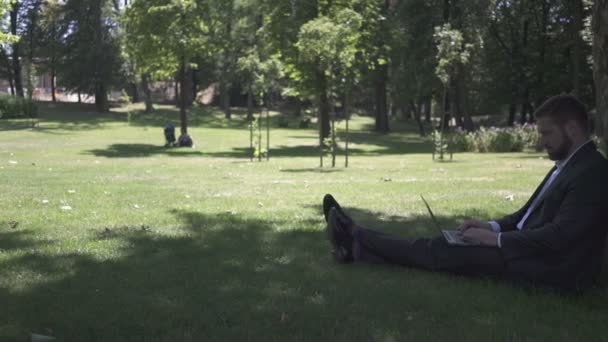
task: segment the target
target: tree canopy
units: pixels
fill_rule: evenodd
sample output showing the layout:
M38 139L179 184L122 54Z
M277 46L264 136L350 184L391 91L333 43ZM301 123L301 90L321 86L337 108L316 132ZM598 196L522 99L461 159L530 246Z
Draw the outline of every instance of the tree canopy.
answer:
M352 108L376 117L375 131L389 132L391 118L400 115L421 121L422 111L428 120L431 113L445 113L464 129L475 129L472 117L479 114L496 114L508 125L533 121L532 112L548 96L564 92L576 93L586 104L597 105L601 123L606 122L604 85L606 52L605 43L607 8L604 0L430 0L121 0L1 0L0 11L7 13L0 39L3 47L0 72L7 77L18 96L23 96L22 65L36 64L34 72L50 73L59 86L78 93L94 95L99 111L108 110L107 91L127 89L137 101L137 89L143 90L151 111L149 87L153 82L178 82L176 98L182 112L182 133L187 132L187 109L206 86L217 86L218 103L230 119L230 106L244 105L242 97L246 95L250 116L253 106L265 104L270 96L298 108L308 107L317 113L321 141L328 136L330 113L352 99Z

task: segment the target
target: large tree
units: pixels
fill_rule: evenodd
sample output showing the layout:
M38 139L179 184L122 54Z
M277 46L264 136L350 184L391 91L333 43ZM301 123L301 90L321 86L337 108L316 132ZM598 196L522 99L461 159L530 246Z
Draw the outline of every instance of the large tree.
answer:
M600 126L598 131L603 139L605 147L608 143L608 0L595 0L592 23L594 38L593 43L594 74L596 93L596 109Z
M157 79L165 79L177 76L180 84L179 98L181 134L187 134L188 128L187 108L189 103L188 90L192 88L190 81L192 77L191 69L194 65L195 55L210 54L209 33L209 19L208 2L189 0L136 0L131 2L125 14L125 20L127 39L127 50L133 58L136 70L141 73L148 74Z
M79 93L94 94L96 109L101 112L109 110L108 93L111 87L120 83L122 62L120 54L119 31L117 20L117 9L114 2L110 0L66 0L65 11L62 24L62 30L64 42L63 59L61 70L63 85L69 89Z

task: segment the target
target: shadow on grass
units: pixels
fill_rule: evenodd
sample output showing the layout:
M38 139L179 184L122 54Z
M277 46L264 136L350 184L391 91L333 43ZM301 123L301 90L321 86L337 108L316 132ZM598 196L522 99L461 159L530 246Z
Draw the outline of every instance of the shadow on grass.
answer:
M215 107L206 107L196 106L188 110L188 121L190 126L218 129L248 129L249 123L246 118L247 112L247 108L232 108L231 113L231 119L226 119L223 112L219 109ZM179 123L180 119L179 109L176 107L169 107L165 106L151 113L146 113L143 111L135 111L132 115L132 119L131 124L135 126L151 126L164 127L168 122ZM271 129L277 129L304 130L298 126L300 118L271 111L269 118L267 119L265 111L262 117L262 130L266 129L267 120ZM256 109L254 113L254 118L258 121L260 109ZM287 127L281 127L280 123L287 124Z
M283 169L279 170L282 172L295 173L305 173L309 172L314 173L328 173L343 172L344 170L343 168L339 168L341 164L337 163L337 168L331 168L331 162L329 162L329 166L327 165L327 161L325 161L326 165L324 168L311 168L289 169Z
M367 148L349 148L349 153L350 157L363 156L398 155L416 153L432 153L430 145L415 138L399 135L383 135L367 132L351 132L349 135L349 142L353 144L362 145L367 145ZM319 146L309 144L307 145L296 145L290 146L282 145L270 147L270 157L319 157ZM206 154L213 157L232 158L249 158L251 153L251 149L247 147L240 148L234 148L230 151L212 152ZM342 159L345 153L343 145L340 145L337 152L337 157ZM343 144L344 140L340 140L340 144ZM329 155L326 159L330 159Z
M203 156L203 152L190 148L185 148L167 147L149 144L113 144L104 149L97 149L85 151L86 154L92 154L98 157L115 158L126 158L147 157L155 155L180 156L184 157Z
M0 341L23 341L30 332L40 332L59 337L63 341L179 341L304 340L367 341L387 332L401 331L404 323L403 314L408 315L408 336L422 341L431 331L437 339L468 339L470 330L436 329L436 317L453 317L452 309L464 301L476 309L448 323L466 324L470 315L512 317L506 313L526 309L520 306L502 311L495 306L497 298L527 296L515 290L479 280L454 281L455 277L408 270L400 267L345 266L335 264L330 256L322 222L281 219L268 221L234 214L204 214L192 211L171 210L179 229L168 234L154 227L113 227L92 229L79 245L52 254L32 248L35 242L20 241L19 235L14 235L11 248L21 251L0 259L0 277L7 286L0 287ZM378 223L374 228L407 231L407 235L435 235L428 229L429 221L418 217L381 220L374 213L354 208L346 208L354 216ZM495 326L477 325L475 337L495 336ZM533 333L542 322L538 322L529 328L520 327L520 334ZM560 303L561 310L572 310L578 303ZM538 295L529 295L520 305L529 305ZM440 222L451 222L452 218L442 218ZM514 324L501 318L501 324ZM89 254L91 248L102 252ZM597 309L589 308L588 316Z
M17 250L27 248L33 248L40 243L33 242L32 235L30 232L17 229L16 230L4 231L0 231L0 251L6 251Z
M196 212L173 210L173 214L183 232L176 237L156 233L155 228L125 227L98 228L83 244L104 247L110 252L114 244L121 245L109 256L103 257L68 251L53 256L37 251L15 239L6 240L7 248L21 249L25 252L0 263L0 278L5 279L15 272L27 276L36 274L35 278L14 279L13 287L24 287L18 292L0 289L0 298L3 308L0 313L0 341L21 341L31 332L40 332L60 337L63 341L157 341L242 340L255 335L261 340L272 338L291 340L294 325L303 324L304 331L312 329L348 335L348 330L335 322L318 323L318 315L329 301L330 309L338 311L340 302L334 302L334 296L341 297L341 288L348 286L349 276L341 277L337 265L332 264L323 231L304 229L313 222L262 221L228 214L206 215ZM345 301L354 301L346 296Z
M549 160L546 153L540 152L520 152L520 154L516 155L502 155L499 153L495 153L496 158L505 159L531 159L544 160L549 161Z
M38 123L32 129L31 120L25 119L8 119L0 120L0 131L4 131L30 129L43 133L56 134L65 134L72 131L82 131L98 129L102 129L106 124L114 122L126 122L127 118L125 114L116 112L102 113L96 112L94 105L87 104L67 103L59 103L55 104L48 102L39 102L39 117L33 121Z

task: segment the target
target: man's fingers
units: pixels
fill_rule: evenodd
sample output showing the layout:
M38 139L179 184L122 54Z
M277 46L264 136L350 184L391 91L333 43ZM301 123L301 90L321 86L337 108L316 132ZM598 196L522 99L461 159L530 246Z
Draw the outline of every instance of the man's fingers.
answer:
M475 220L465 220L457 229L463 232L467 230L468 229L476 227L477 225Z

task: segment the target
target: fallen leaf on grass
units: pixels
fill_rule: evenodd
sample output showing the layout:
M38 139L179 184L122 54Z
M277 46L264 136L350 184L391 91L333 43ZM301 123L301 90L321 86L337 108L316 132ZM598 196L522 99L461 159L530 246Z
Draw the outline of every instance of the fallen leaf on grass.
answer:
M17 161L9 160L8 163L10 164L14 164L12 165L17 164L19 163Z
M509 201L514 201L514 195L512 194L508 194L510 195L505 196L505 199Z
M55 341L56 339L56 338L52 336L34 333L30 333L30 337L31 341L37 342L42 341Z
M72 194L76 193L76 191L72 189L71 189L67 191L68 193Z
M60 209L64 211L68 211L72 210L72 207L67 205L63 206L61 206Z
M282 314L281 312L280 321L282 323L286 323L288 322L290 318L288 314L284 312Z
M49 202L49 200L45 199L44 199L40 202L43 204L48 204Z

